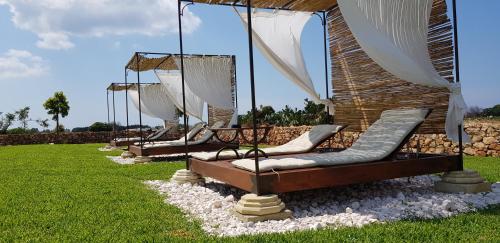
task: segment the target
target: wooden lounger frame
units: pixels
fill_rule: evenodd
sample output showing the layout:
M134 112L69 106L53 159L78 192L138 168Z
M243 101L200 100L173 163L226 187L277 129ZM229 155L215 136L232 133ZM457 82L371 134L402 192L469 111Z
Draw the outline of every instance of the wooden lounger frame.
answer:
M444 155L420 154L418 158L397 160L399 159L364 163L296 169L287 170L272 172L261 172L259 176L260 182L260 187L259 189L261 194L275 193L281 193L340 186L404 177L414 176L459 170L461 165L460 159L459 155L448 156ZM210 177L249 192L257 193L256 183L257 179L255 173L234 167L231 163L231 160L215 161L209 162L192 158L190 160L190 170L203 176ZM408 154L412 157L416 157L416 154Z
M120 147L132 145L137 142L139 141L130 140L126 141L128 140L119 140L121 141L115 140L111 140L110 145L116 147Z
M170 146L166 145L164 146L141 148L141 145L129 145L129 151L138 156L143 156L162 155L183 153L185 152L185 148L184 144L179 146ZM237 145L226 144L218 142L207 142L202 144L189 145L188 148L189 152L215 151L216 151L222 148L227 147L238 149L239 146Z

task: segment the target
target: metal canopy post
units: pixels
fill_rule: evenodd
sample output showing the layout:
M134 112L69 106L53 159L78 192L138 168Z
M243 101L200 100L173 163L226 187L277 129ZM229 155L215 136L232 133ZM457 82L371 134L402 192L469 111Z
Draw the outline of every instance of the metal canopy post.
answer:
M126 116L126 132L127 142L131 141L129 139L129 117L128 100L128 83L127 85L128 79L128 72L126 67L125 70L125 98Z
M248 0L246 8L247 10L247 16L248 38L249 55L250 71L251 95L252 107L252 112L253 134L253 147L255 164L256 184L255 190L257 195L260 195L260 177L258 151L257 129L256 108L255 92L254 69L253 47L252 26L252 17L251 4L251 0Z
M116 140L116 119L115 102L115 93L114 86L113 84L112 96L112 100L113 116L113 139Z
M326 100L330 98L329 94L329 90L328 63L328 56L327 37L326 14L324 10L321 15L317 13L315 13L321 20L323 28L323 36L324 56L324 62L325 82L325 94ZM329 106L327 105L326 107L327 123L330 123L330 115Z
M178 18L179 38L180 60L181 77L183 102L183 111L184 129L184 133L185 157L186 169L190 170L189 169L188 147L187 134L188 130L187 117L186 109L185 90L184 66L183 40L182 33L182 15L181 0L178 0Z
M138 98L139 122L139 131L141 150L143 147L143 139L142 122L141 95L140 86L141 88L140 79L140 66L139 55L136 51L135 57L136 55L137 67L138 71L137 72L137 86Z
M454 47L455 75L455 82L458 83L460 82L460 77L459 58L459 54L458 33L457 18L456 7L456 0L452 1L453 23L453 32L455 48ZM461 123L459 126L458 124L459 145L460 168L460 170L463 170L463 149L462 132L463 128Z
M110 121L110 112L109 97L109 91L107 88L106 92L106 96L107 112L107 122L109 125Z

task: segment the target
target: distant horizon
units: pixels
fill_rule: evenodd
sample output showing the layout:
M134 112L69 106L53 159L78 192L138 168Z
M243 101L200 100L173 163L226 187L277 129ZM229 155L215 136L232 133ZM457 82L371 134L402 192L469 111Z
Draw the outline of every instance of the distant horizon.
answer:
M148 51L178 53L177 17L175 1L153 0L157 7L149 7L139 3L130 5L117 0L108 1L110 13L103 13L98 5L79 0L49 7L52 3L43 0L30 4L8 0L0 0L0 28L3 34L0 50L0 112L9 113L26 106L31 106L30 118L49 118L41 104L56 91L63 91L68 98L71 108L68 117L60 120L66 128L85 127L95 122L107 122L106 103L106 87L112 82L123 82L123 68L135 51ZM461 80L465 99L469 107L475 106L486 108L499 104L500 76L496 71L500 65L500 61L497 56L500 51L500 32L491 30L498 29L496 12L500 7L500 1L488 0L476 5L471 1L457 1L458 13ZM247 35L240 21L231 8L197 4L188 6L184 18L184 43L185 53L225 54L236 55L238 84L239 114L243 114L250 109L250 102ZM274 69L255 47L256 96L258 105L270 105L278 111L285 106L301 109L303 101L308 96ZM305 28L302 41L307 66L317 91L324 97L324 82L322 28L319 18L313 16ZM125 123L124 94L116 93L117 122ZM130 108L130 124L138 124L138 114L132 104ZM140 75L145 82L158 82L152 73ZM143 123L153 126L163 123L157 119L145 118ZM140 18L135 18L140 11L151 13ZM149 16L164 16L161 20ZM39 23L38 19L45 19L45 23ZM40 127L30 122L30 127ZM57 11L58 7L66 11Z

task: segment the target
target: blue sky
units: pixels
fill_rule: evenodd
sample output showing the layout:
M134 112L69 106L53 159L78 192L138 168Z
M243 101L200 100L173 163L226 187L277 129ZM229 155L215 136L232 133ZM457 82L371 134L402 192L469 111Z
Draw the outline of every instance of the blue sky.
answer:
M87 126L96 121L106 121L106 88L110 82L122 82L124 66L135 51L178 52L178 38L176 31L175 5L168 0L127 1L111 0L107 2L114 11L91 5L84 1L42 0L28 6L18 1L0 0L0 112L10 112L25 106L31 106L31 118L49 118L41 104L56 91L63 91L69 99L71 108L69 116L61 121L67 127ZM500 76L497 71L500 66L500 33L498 16L500 1L494 0L470 1L458 0L461 74L464 96L469 106L487 107L500 103ZM240 114L250 108L247 36L240 21L231 8L198 5L190 6L186 17L185 52L203 54L232 54L237 56L238 89ZM293 107L301 107L307 95L282 76L255 50L257 103L280 108L287 104ZM324 84L322 28L319 18L313 17L307 25L302 40L307 66L318 91L324 94ZM117 119L121 124L125 122L123 93L116 93ZM132 108L130 118L133 123L138 121L137 111ZM158 120L146 118L146 123L152 125L161 124ZM156 81L151 74L144 74L144 81ZM157 4L152 7L144 3Z

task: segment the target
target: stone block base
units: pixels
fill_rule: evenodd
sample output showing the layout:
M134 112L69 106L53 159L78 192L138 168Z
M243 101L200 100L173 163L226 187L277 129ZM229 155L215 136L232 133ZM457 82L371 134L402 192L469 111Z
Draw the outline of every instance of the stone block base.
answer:
M200 182L203 182L204 180L200 175L189 170L183 169L182 169L175 172L172 178L172 181L175 181L176 183L181 184L187 183L196 184Z
M233 212L234 214L240 221L245 222L260 222L270 220L282 220L293 217L292 216L292 211L286 209L281 212L265 215L244 215L239 213L235 211Z
M258 196L255 194L245 194L240 200L234 207L234 213L241 221L246 222L254 222L270 220L280 220L292 217L292 212L285 209L285 204L279 199L277 195L268 195Z
M436 182L434 186L434 190L439 192L456 193L474 193L487 192L491 191L491 184L485 181L476 171L470 170L466 170L462 171L454 171L444 174L441 181Z
M121 157L125 159L130 158L134 158L135 156L135 154L134 154L129 151L124 151L121 155Z
M137 156L136 158L135 156L134 163L138 164L151 162L153 160L150 157L146 156Z

